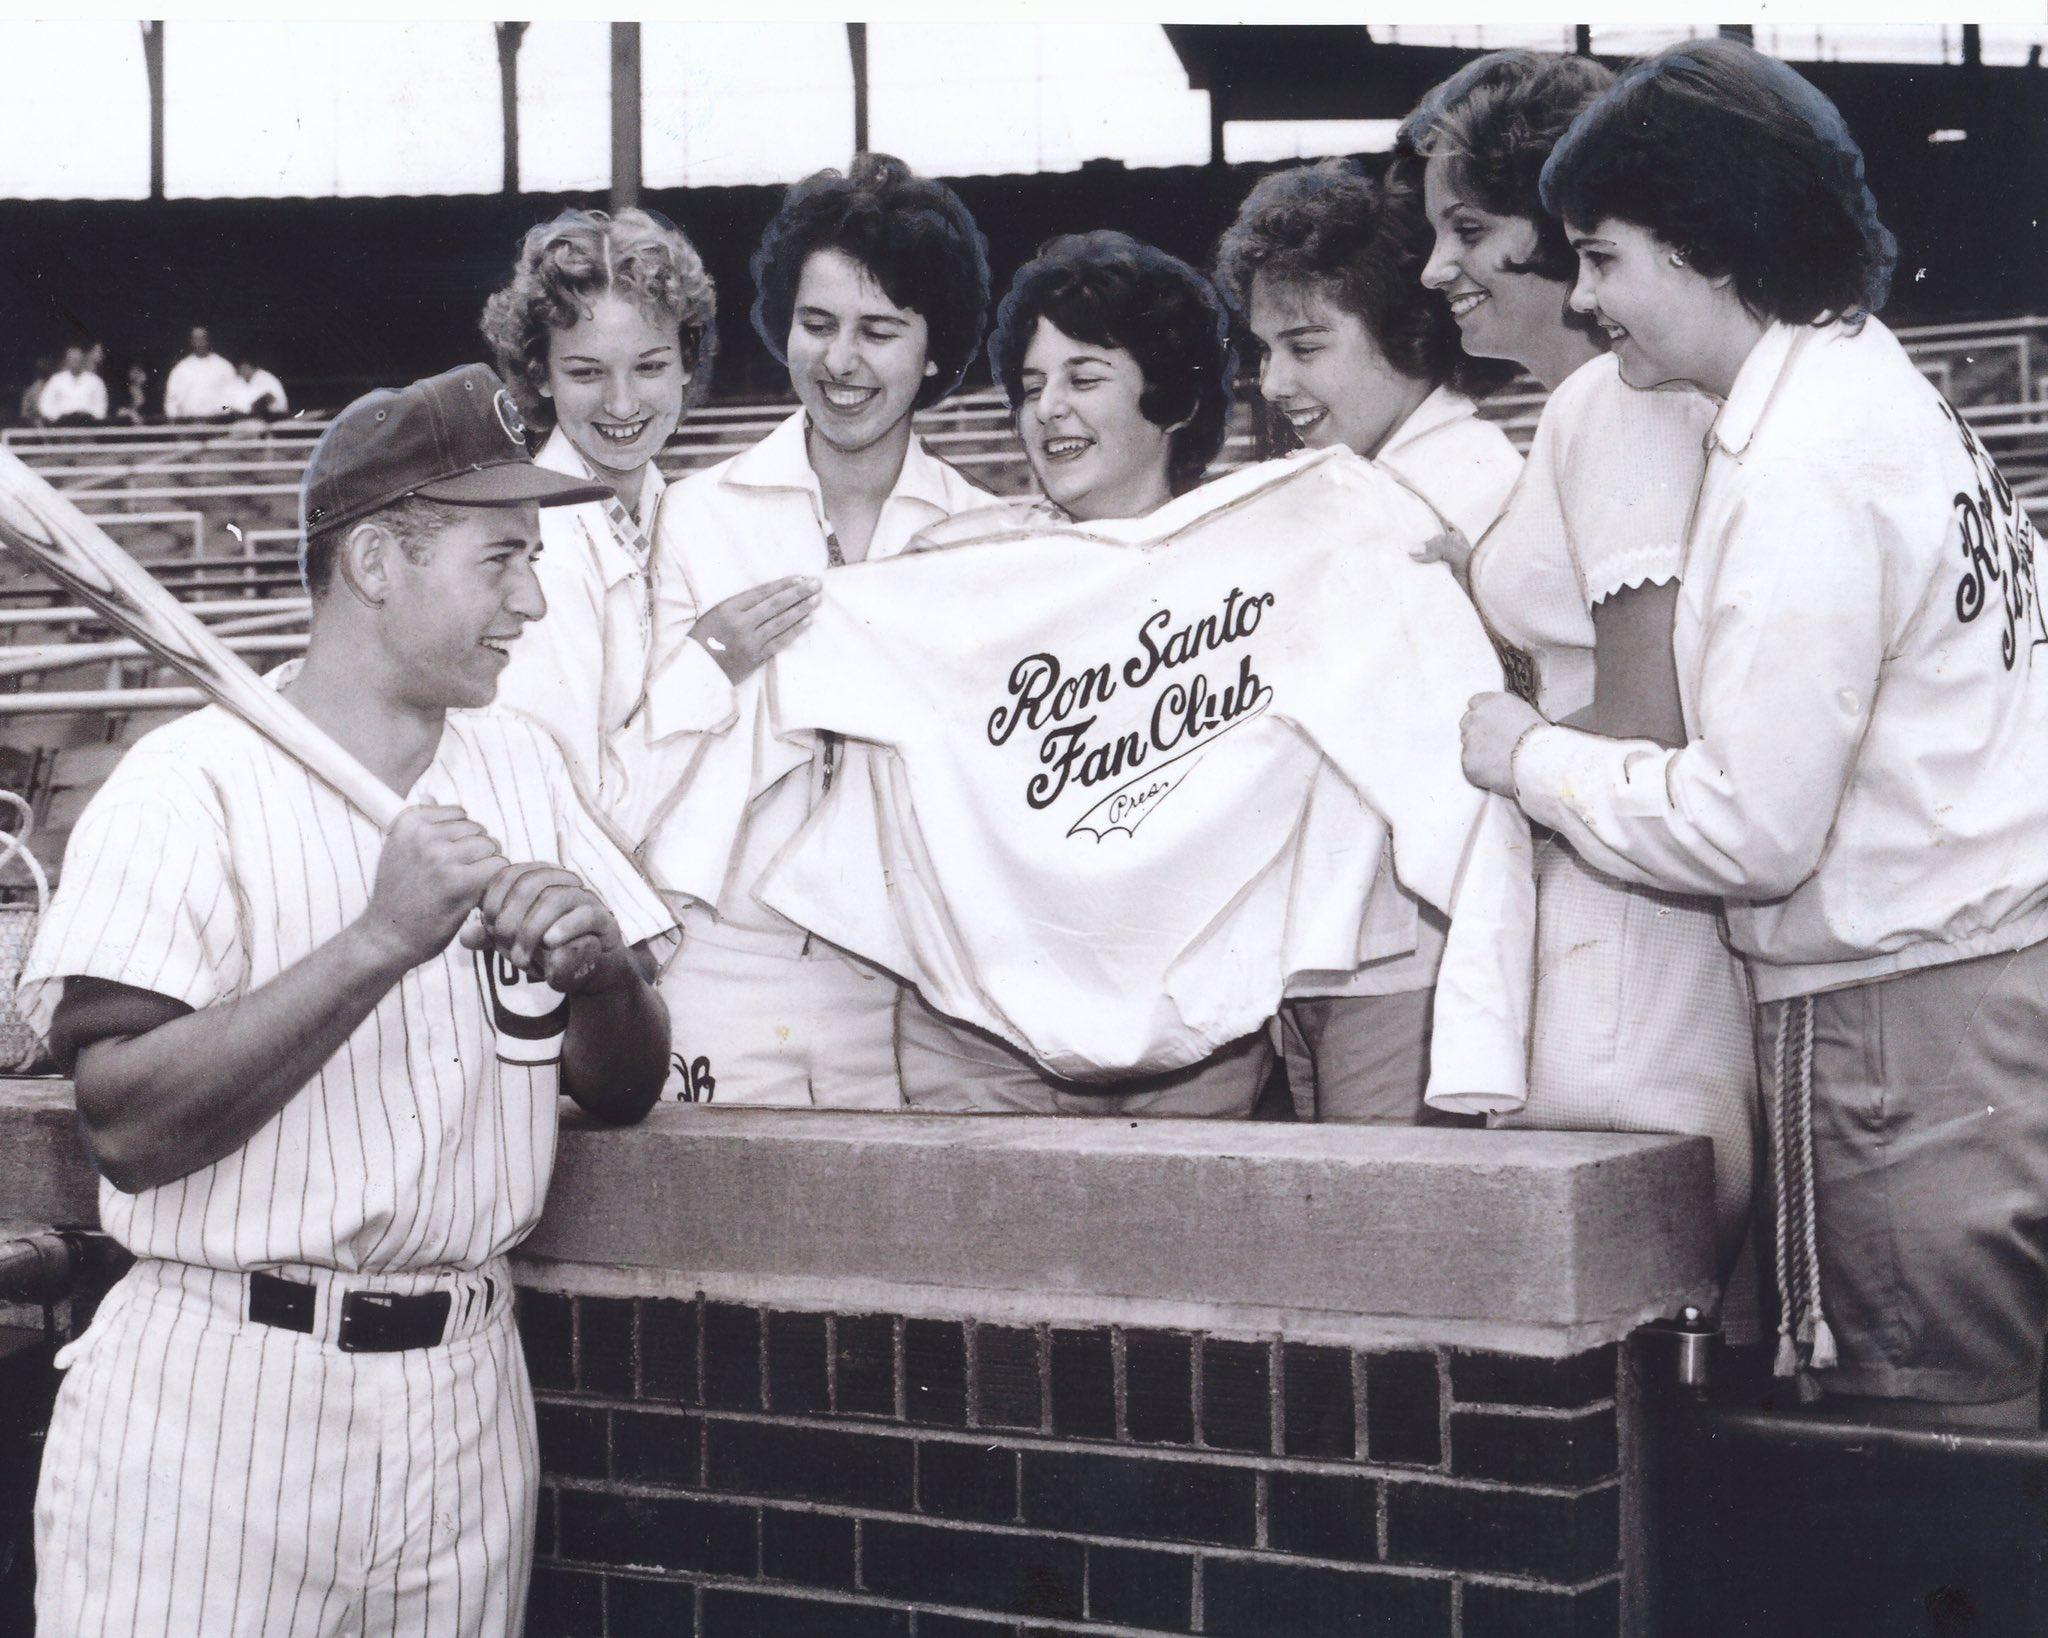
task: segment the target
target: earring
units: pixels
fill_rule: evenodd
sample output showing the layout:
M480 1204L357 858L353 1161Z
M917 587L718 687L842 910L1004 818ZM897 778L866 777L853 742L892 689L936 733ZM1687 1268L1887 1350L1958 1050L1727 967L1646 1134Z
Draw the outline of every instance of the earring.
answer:
M1668 258L1670 265L1675 268L1682 269L1687 266L1686 258L1679 252L1674 250L1669 253Z
M923 371L923 375L927 377L933 377L938 373L935 361L928 359L925 364Z

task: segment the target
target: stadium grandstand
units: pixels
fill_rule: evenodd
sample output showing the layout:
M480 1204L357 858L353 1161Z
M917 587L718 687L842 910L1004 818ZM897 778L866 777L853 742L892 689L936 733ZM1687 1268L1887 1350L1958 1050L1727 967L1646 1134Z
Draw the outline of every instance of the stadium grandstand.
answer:
M608 184L537 192L520 187L520 158L536 150L531 106L525 144L509 122L502 190L435 197L189 198L165 188L164 27L142 37L157 89L149 198L0 198L0 235L9 246L0 373L11 404L42 337L73 329L105 338L116 361L216 313L229 345L255 339L307 408L281 423L7 428L0 439L86 511L259 668L303 647L306 605L297 571L297 481L326 413L369 385L411 378L479 353L474 316L522 227L568 204L631 194L683 223L703 250L722 296L715 394L688 417L660 461L670 476L723 459L761 437L787 409L777 369L748 327L746 259L780 194L767 182L652 186L635 139L614 141ZM1903 243L1902 275L1889 314L1928 376L1963 410L2037 516L2048 500L2048 262L2034 251L2034 157L2047 135L2038 30L1947 27L1758 31L1757 44L1791 58L1839 102L1866 143L1873 184ZM1616 59L1683 34L1684 30L1556 28L1170 28L1155 33L1178 96L1206 103L1207 163L1155 165L1095 154L1029 173L957 177L955 184L987 233L998 280L1056 230L1114 223L1199 262L1252 182L1275 163L1324 152L1384 149L1393 119L1421 90L1479 50L1509 44L1585 50ZM37 815L36 852L54 870L79 809L127 743L198 696L31 571L0 556L0 785L28 797ZM984 367L963 392L919 418L929 445L997 492L1020 493L1029 477ZM881 63L857 28L846 70L854 135L886 141ZM1274 445L1250 391L1241 393L1224 462L1258 458ZM1525 446L1542 398L1518 382L1486 406ZM614 106L636 108L643 74L613 53ZM497 42L508 79L536 53L501 30ZM2015 163L1971 171L1957 162L1997 148ZM1059 72L1040 52L1041 83Z

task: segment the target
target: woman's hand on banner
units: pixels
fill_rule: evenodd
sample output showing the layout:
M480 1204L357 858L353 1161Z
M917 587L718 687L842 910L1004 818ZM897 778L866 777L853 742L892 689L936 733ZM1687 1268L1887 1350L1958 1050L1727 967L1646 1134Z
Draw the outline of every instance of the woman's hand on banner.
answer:
M822 583L816 578L799 576L768 582L727 598L698 617L688 634L708 651L731 682L738 683L796 636L807 623L818 604Z

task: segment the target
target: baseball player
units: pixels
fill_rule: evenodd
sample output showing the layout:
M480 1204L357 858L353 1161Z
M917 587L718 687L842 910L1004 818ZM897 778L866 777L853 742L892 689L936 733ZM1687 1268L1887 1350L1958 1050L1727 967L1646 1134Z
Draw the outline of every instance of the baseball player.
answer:
M39 1630L48 1638L84 1634L503 1634L520 1630L531 1554L536 1462L531 1404L503 1258L536 1222L553 1160L558 1088L602 1119L637 1119L659 1095L670 1035L644 946L669 931L667 912L576 801L566 764L539 728L486 707L520 628L545 612L532 569L540 507L590 501L601 491L531 464L511 401L488 368L474 366L356 401L315 448L303 491L313 635L302 669L273 679L311 718L411 803L387 835L240 721L214 706L154 731L132 749L82 816L22 987L31 1014L74 1075L85 1134L101 1171L102 1223L138 1260L66 1353L36 1507Z

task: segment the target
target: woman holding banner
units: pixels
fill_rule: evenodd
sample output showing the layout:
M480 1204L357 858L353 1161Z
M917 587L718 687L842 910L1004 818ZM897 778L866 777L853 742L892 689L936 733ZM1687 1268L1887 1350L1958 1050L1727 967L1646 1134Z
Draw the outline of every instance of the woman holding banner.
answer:
M1075 523L1144 516L1199 482L1224 443L1233 359L1224 307L1210 283L1185 263L1119 232L1101 231L1055 239L1018 271L998 310L989 346L992 372L1004 393L1045 506ZM995 1036L942 1015L908 989L899 1015L898 1054L906 1102L930 1110L1241 1118L1250 1115L1273 1059L1264 1033L1252 1033L1192 1067L1127 1081L1093 1084L1061 1080Z
M873 791L834 790L757 889L765 903L908 979L899 1042L906 1098L918 1107L981 1111L1240 1117L1253 1111L1270 1057L1266 1030L1293 973L1351 969L1382 954L1366 912L1390 842L1402 879L1449 918L1426 1098L1459 1114L1517 1106L1523 1100L1533 897L1526 826L1498 796L1477 801L1458 764L1457 721L1472 685L1497 686L1501 671L1468 600L1440 565L1417 560L1441 523L1407 485L1339 448L1201 479L1225 437L1230 355L1221 300L1193 268L1116 232L1058 238L1018 274L1002 307L990 354L1045 500L985 508L934 526L902 557L832 575L810 628L774 662L775 714L785 726L830 728L888 749L871 759Z
M1578 264L1559 224L1545 211L1536 186L1545 160L1572 120L1612 82L1611 72L1590 59L1508 50L1477 60L1429 93L1400 130L1396 163L1423 164L1425 206L1436 237L1422 280L1444 298L1470 353L1517 362L1551 390L1517 491L1469 558L1470 585L1483 617L1531 662L1535 708L1546 718L1614 738L1683 743L1671 633L1712 404L1696 393L1642 393L1625 383L1600 329L1567 306ZM1755 1079L1748 988L1713 901L1615 880L1557 841L1538 848L1537 980L1532 1021L1529 1106L1509 1123L1572 1129L1667 1131L1708 1135L1715 1144L1718 1249L1723 1277L1733 1268L1748 1226L1753 1180Z
M1394 174L1375 180L1354 161L1333 160L1272 174L1254 188L1216 249L1217 280L1257 338L1260 390L1271 414L1308 448L1342 446L1390 471L1419 493L1458 540L1477 540L1498 515L1519 475L1523 461L1499 426L1476 416L1474 398L1513 374L1513 367L1467 355L1445 305L1418 282L1431 242L1415 178ZM1393 879L1390 867L1376 890L1372 914L1387 931L1383 943L1409 953L1382 958L1352 973L1305 976L1291 985L1279 1022L1293 1102L1301 1119L1438 1124L1448 1119L1424 1105L1433 991L1446 937L1443 920Z
M763 728L761 662L802 629L827 566L883 559L901 551L921 528L990 498L913 437L911 416L955 390L979 346L990 291L984 239L956 195L885 155L859 155L846 174L825 170L792 187L753 259L755 330L786 367L801 407L756 446L675 486L663 502L664 553L655 614L656 672L650 687L646 726L668 790L644 823L643 859L678 908L685 940L662 985L680 1029L670 1095L723 1102L883 1107L901 1104L894 1053L895 980L767 910L752 892L760 876L834 783L861 778L864 750L830 735L777 736Z
M2041 1096L2040 1044L2048 1035L2048 653L2029 515L1974 434L1878 318L1898 250L1864 181L1863 157L1834 105L1789 67L1730 41L1701 40L1670 48L1632 69L1575 121L1542 173L1542 189L1581 258L1573 304L1611 337L1627 383L1691 383L1718 400L1674 629L1684 732L1665 744L1621 743L1537 720L1519 700L1483 695L1465 722L1468 774L1521 805L1602 870L1650 889L1720 897L1761 999L1773 1119L1780 1375L1812 1376L1844 1413L1876 1420L2035 1427L2048 1306L2048 1104Z

